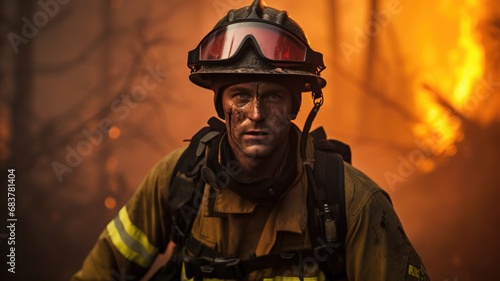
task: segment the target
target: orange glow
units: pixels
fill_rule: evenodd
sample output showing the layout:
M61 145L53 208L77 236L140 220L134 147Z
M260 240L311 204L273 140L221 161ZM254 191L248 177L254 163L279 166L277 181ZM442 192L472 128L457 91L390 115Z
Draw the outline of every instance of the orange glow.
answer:
M121 187L118 183L115 177L110 177L108 181L108 184L111 190L114 194L118 194L120 191Z
M461 67L457 67L455 70L455 76L458 80L453 93L453 103L457 105L459 109L463 109L465 103L473 91L475 84L481 76L483 71L483 53L482 49L477 41L475 27L479 19L478 11L472 13L469 11L477 9L480 4L478 0L466 0L466 7L460 10L460 33L458 58L454 58L459 60L457 64L460 65L460 59L461 61Z
M107 159L106 164L106 171L110 174L114 173L116 171L118 164L118 160L115 158L110 157L110 158Z
M425 173L429 173L435 170L436 166L436 165L435 161L432 160L427 158L427 159L424 160L420 166L420 170Z
M455 155L456 151L455 143L463 138L459 114L469 117L475 108L466 107L467 102L474 93L475 88L483 73L484 54L477 37L476 26L480 18L480 0L464 0L457 10L442 6L443 17L454 19L458 28L455 32L450 30L446 40L454 40L451 48L438 49L439 45L423 50L423 60L426 65L425 73L415 85L417 111L420 112L423 123L414 126L413 133L421 139L432 139L434 155L439 156L445 156L449 157ZM453 112L442 104L448 104L457 112Z
M111 3L112 7L115 9L119 9L121 8L123 3L122 4L122 0L112 0Z
M108 133L110 138L113 139L117 139L119 138L121 134L121 130L117 127L111 127Z
M116 202L115 198L110 196L111 197L107 197L104 202L105 207L109 209L114 209L116 206Z
M457 147L455 145L451 145L449 146L448 146L444 152L445 155L451 157L455 155L457 151Z

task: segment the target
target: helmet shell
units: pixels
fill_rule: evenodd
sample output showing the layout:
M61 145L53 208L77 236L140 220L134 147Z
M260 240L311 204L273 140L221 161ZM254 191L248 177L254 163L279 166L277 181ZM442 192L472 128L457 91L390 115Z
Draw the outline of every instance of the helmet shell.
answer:
M216 81L222 79L227 81L227 76L246 76L250 79L267 79L273 76L280 77L286 76L294 81L299 81L302 85L302 92L306 92L311 91L311 83L317 83L321 89L326 85L326 80L319 75L319 66L306 63L299 63L291 65L282 64L278 65L262 57L248 39L242 48L235 58L227 61L215 62L207 62L199 63L196 67L192 69L189 78L191 82L201 87L214 90L215 94L214 100L217 112L219 117L223 118L223 114L220 103L220 84ZM237 9L230 10L215 26L214 30L234 22L253 21L268 22L280 26L295 35L308 45L309 43L304 31L293 19L291 19L286 11L280 11L271 7L265 6L262 0L255 0L251 5ZM299 104L294 106L294 115L298 112Z

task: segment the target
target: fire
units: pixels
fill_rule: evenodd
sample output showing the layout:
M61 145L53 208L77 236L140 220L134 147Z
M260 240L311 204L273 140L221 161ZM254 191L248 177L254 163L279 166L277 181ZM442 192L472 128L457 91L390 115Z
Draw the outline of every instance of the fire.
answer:
M459 109L463 109L468 98L473 92L473 88L483 73L483 52L481 47L477 42L475 27L479 18L478 12L469 12L470 10L474 11L479 5L478 0L467 0L468 8L462 8L461 11L459 46L463 53L462 66L456 69L455 75L458 79L458 82L455 87L452 98L453 99L453 103L457 105ZM471 15L476 15L476 17L472 19ZM461 56L458 57L459 61Z
M461 3L454 4L455 9L443 6L442 11L444 19L451 19L457 26L447 26L450 30L440 35L450 41L443 44L437 43L432 47L427 47L422 50L423 61L426 66L422 71L427 73L420 78L415 85L416 101L417 110L421 115L422 122L414 127L414 134L419 138L425 140L427 144L431 146L435 156L453 156L456 152L456 145L463 137L459 115L470 116L474 109L466 106L468 100L474 92L476 86L483 74L483 68L484 54L477 37L476 26L479 20L481 0L465 0Z

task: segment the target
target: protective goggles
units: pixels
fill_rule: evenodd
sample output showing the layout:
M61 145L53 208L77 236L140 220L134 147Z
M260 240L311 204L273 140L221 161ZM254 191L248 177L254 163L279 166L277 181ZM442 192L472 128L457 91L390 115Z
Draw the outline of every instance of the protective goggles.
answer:
M250 21L245 21L230 24L214 30L205 37L194 50L190 51L188 55L188 65L192 70L199 64L203 62L214 62L230 60L236 56L248 40L251 40L262 57L273 62L288 64L311 64L322 70L324 66L322 54L314 51L300 38L279 26L268 22Z

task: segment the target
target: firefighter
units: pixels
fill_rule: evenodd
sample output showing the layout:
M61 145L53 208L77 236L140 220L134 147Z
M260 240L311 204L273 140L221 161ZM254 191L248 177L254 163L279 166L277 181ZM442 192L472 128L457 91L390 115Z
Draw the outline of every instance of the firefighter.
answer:
M106 227L73 280L140 280L148 271L159 254L175 243L174 252L167 264L154 274L153 280L236 280L429 280L423 263L405 234L388 195L370 179L347 162L340 161L340 165L325 165L316 158L317 145L308 134L309 127L323 100L321 89L327 84L319 73L325 68L322 54L312 50L302 29L287 13L267 6L260 0L255 0L251 5L231 11L217 23L214 29L188 55L188 65L191 70L190 81L214 92L215 112L224 122L210 121L211 126L195 135L189 146L180 148L165 156L149 173L135 194ZM303 92L312 92L314 107L303 131L292 123L300 108ZM315 204L321 186L331 186L335 181L342 195L337 203ZM321 184L317 176L327 179Z

